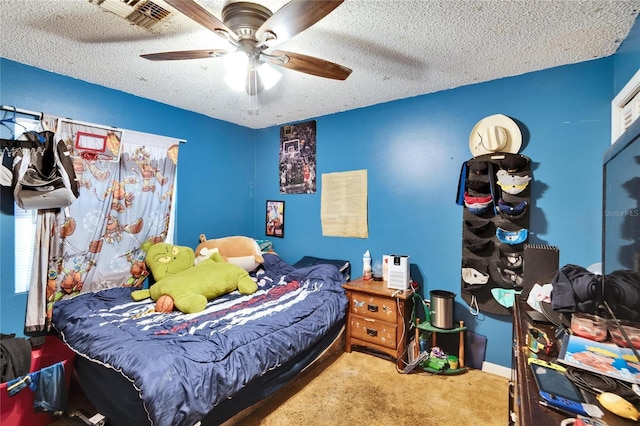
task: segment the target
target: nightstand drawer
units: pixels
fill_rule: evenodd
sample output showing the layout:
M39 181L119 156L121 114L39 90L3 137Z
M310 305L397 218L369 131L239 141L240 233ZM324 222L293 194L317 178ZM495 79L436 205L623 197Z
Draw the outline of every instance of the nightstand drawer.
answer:
M395 324L391 324L384 321L379 321L374 319L361 317L356 315L351 315L349 319L350 323L351 335L350 337L382 346L392 349L395 349L397 344L396 339L397 328Z
M397 313L396 300L391 298L372 295L361 293L353 293L350 305L351 307L351 313L364 317L386 321L392 323L396 322Z

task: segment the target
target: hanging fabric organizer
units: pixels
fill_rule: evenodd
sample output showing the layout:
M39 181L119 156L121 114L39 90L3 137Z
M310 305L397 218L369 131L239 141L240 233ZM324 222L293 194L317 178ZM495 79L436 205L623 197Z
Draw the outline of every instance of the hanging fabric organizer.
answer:
M462 239L461 296L465 302L469 304L471 313L475 314L482 312L500 315L511 315L511 309L516 294L522 290L523 276L523 247L528 238L529 227L530 193L532 179L531 160L523 155L504 152L497 152L477 156L463 163L459 182L457 203L463 207Z

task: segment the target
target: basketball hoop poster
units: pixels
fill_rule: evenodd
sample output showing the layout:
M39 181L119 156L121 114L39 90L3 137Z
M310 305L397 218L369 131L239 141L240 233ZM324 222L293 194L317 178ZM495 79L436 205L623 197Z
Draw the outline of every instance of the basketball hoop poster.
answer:
M79 157L85 160L92 161L118 162L120 157L122 134L122 130L112 127L106 127L101 125L60 118L57 125L57 132L63 133L68 131L69 133L65 138L65 142L75 157Z
M280 149L279 160L280 194L311 194L316 193L316 120L297 124L281 126L280 131Z
M104 134L97 134L78 131L76 134L76 138L74 147L82 156L90 156L94 158L105 157L101 159L113 160L117 161L119 157L121 138L120 132L112 131L108 131Z

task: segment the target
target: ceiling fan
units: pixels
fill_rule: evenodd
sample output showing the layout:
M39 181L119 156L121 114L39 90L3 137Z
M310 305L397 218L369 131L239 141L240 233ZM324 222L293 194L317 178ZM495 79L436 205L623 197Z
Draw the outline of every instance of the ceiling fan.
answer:
M178 51L144 54L140 57L154 61L181 60L222 57L241 51L247 59L247 72L244 86L248 94L252 96L258 94L264 87L259 69L266 61L274 65L300 72L330 79L344 80L351 74L352 70L344 66L322 59L302 54L279 50L267 52L272 46L289 39L318 22L340 5L345 0L292 0L274 13L262 5L249 2L232 2L223 7L221 21L193 0L164 0L171 6L201 25L224 38L233 46L233 50L213 49Z

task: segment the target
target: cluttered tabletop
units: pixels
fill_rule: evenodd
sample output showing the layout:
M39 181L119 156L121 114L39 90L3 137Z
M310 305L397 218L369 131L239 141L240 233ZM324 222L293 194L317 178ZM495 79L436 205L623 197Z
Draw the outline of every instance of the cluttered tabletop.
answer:
M640 332L625 321L619 321L588 314L561 315L550 313L545 314L531 309L522 299L514 304L514 335L516 347L514 347L515 388L510 420L515 424L528 425L597 425L601 426L638 425L640 404L640 366L636 349L640 347Z

